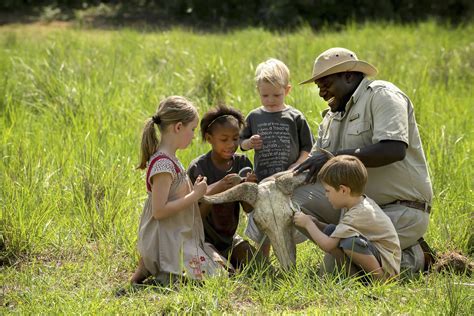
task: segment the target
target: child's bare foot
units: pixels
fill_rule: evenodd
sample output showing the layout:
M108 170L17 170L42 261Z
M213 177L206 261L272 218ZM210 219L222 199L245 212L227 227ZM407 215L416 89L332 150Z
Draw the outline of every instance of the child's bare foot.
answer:
M137 284L142 284L144 280L148 278L151 274L149 272L145 267L142 259L140 257L139 263L137 269L134 273L131 279L131 283L132 285Z
M142 271L141 272L138 268L137 270L133 275L130 281L130 282L132 285L137 284L143 284L143 283L150 275L149 273Z

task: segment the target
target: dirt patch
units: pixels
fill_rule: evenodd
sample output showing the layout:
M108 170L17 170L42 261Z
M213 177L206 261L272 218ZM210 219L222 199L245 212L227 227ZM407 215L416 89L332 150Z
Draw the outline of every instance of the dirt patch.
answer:
M453 251L449 252L438 254L437 259L435 263L432 267L433 271L442 272L454 273L462 275L462 274L466 274L467 276L471 276L473 272L474 268L474 263L470 259L459 252Z

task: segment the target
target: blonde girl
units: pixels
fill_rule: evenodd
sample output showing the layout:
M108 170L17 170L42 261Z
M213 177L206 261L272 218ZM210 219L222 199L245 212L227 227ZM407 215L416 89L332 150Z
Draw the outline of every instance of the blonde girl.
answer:
M138 267L131 280L132 284L139 284L152 274L162 285L181 277L188 277L192 279L202 279L207 275L213 275L222 269L226 262L208 244L204 243L204 230L197 201L206 193L207 188L206 177L197 178L193 187L182 165L176 156L177 150L184 149L190 144L194 136L194 132L198 124L198 114L196 109L190 101L183 97L177 96L171 96L161 101L156 112L153 117L147 120L143 131L141 147L141 161L137 169L146 169L146 184L148 196L140 220L138 242L138 249L140 256ZM157 130L161 136L159 140Z

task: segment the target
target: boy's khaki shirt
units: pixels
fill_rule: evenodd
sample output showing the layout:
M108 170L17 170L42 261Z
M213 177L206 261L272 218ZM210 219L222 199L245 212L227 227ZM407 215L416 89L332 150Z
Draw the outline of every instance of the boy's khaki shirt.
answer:
M347 238L362 235L374 245L380 253L382 269L389 275L392 276L399 274L400 270L401 253L399 241L397 233L390 219L371 198L365 197L362 202L348 210L342 210L340 221L331 236L337 238Z

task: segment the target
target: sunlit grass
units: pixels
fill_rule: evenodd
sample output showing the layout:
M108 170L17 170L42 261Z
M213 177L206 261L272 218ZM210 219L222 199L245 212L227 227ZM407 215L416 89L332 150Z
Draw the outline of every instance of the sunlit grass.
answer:
M178 290L148 289L124 298L114 299L114 289L126 283L137 262L136 244L138 221L145 195L144 176L135 169L139 154L139 139L143 121L153 113L160 99L171 94L185 95L195 102L201 114L221 99L247 113L259 104L253 81L254 66L269 57L281 58L291 69L293 89L287 102L305 113L314 132L320 119L319 112L325 107L314 86L297 86L298 82L309 77L316 54L331 46L347 47L357 52L360 58L376 65L380 71L378 78L392 81L408 94L413 101L434 186L435 196L427 240L438 250L458 249L468 254L473 222L473 121L474 46L472 25L449 29L430 22L411 26L375 24L349 26L344 31L312 33L308 28L289 34L274 34L255 28L227 34L200 34L177 30L155 33L142 33L131 30L109 31L12 26L0 28L0 119L2 155L1 165L2 243L2 311L28 313L207 312L258 312L399 313L455 313L468 314L472 309L472 278L434 275L409 282L365 288L354 280L318 279L314 273L322 254L310 243L298 246L298 269L277 278L259 271L228 280L215 279L200 287L185 285ZM196 139L190 148L178 154L185 166L196 156L207 151L208 146Z

